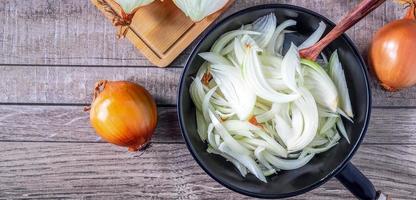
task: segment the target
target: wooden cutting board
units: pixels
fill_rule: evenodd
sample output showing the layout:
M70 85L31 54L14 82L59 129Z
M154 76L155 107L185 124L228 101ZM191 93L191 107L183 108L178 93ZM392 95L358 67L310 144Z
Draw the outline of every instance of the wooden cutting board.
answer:
M166 67L186 48L212 23L235 1L231 0L224 8L201 21L196 23L192 21L170 0L161 1L157 0L151 4L138 9L129 25L123 26L121 30L125 33L125 37L131 41L150 62L159 67ZM121 8L112 0L91 0L94 5L109 19L114 22L114 16L121 17Z

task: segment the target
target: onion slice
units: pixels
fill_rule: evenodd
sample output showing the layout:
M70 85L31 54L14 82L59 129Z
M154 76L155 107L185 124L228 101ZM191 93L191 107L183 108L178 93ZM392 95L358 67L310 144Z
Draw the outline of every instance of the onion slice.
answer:
M298 90L302 93L302 97L298 99L294 102L299 109L302 113L304 123L303 124L303 131L300 137L299 137L292 143L288 143L287 147L289 152L295 152L303 149L314 139L317 132L319 122L318 111L316 103L312 95L307 89L301 88Z
M284 57L282 61L282 66L281 70L284 82L287 86L289 88L293 91L296 92L298 91L297 87L296 78L296 71L301 71L299 70L300 66L300 58L299 53L295 45L292 43L288 51Z
M243 165L237 160L225 153L215 149L211 147L208 147L207 152L210 153L216 154L221 156L227 159L227 161L230 161L239 171L242 176L245 177L247 173L247 168Z
M223 48L231 41L235 39L235 37L242 35L259 35L260 33L252 31L244 30L233 30L235 31L231 31L224 34L213 44L210 51L214 53L220 53Z
M338 105L338 93L336 87L331 79L325 71L320 65L315 62L305 59L301 60L302 65L307 66L303 69L305 70L305 75L304 84L309 91L311 92L318 104L322 105L325 108L332 112L336 112Z
M262 70L262 66L259 60L258 52L259 50L255 42L248 36L243 37L241 42L237 42L239 47L244 50L244 54L240 56L243 61L243 78L248 84L256 94L258 96L264 99L272 102L283 103L292 101L298 98L300 96L297 94L287 94L279 92L273 89L267 81L264 76Z
M296 25L298 23L294 20L290 19L283 22L276 28L270 41L266 48L268 52L269 52L273 55L277 53L280 53L280 49L283 45L283 39L285 39L281 36L284 36L284 32L283 32L287 27ZM280 36L280 40L279 38Z
M325 23L321 21L318 26L318 27L313 34L302 43L299 47L299 49L303 49L308 48L312 46L316 43L317 43L324 33L326 28L326 24Z
M349 138L345 127L343 123L342 119L338 119L338 121L336 123L337 126L342 135L347 141L349 143L350 143L350 139Z
M211 73L216 83L218 84L219 88L227 101L229 105L237 115L240 120L244 120L249 117L254 107L256 101L256 97L253 91L249 89L246 83L242 80L240 72L237 68L225 65L211 65Z
M262 34L253 36L253 38L259 46L261 48L263 48L267 46L272 38L273 38L274 33L276 28L277 22L276 16L272 13L269 14L258 19L254 22L251 25L252 32L253 31L258 32Z
M329 73L336 86L340 96L340 106L343 111L350 117L352 118L354 116L353 114L351 102L346 80L345 74L341 64L339 60L339 57L337 51L336 51L331 55L329 63Z
M303 166L309 162L314 156L314 154L311 154L303 158L296 159L294 160L282 159L275 156L274 156L266 151L263 154L266 160L271 163L271 164L277 168L285 170L290 170L297 169Z
M208 126L205 119L200 111L196 111L196 115L197 131L202 141L206 141L208 137Z
M205 60L212 64L217 64L228 65L233 66L233 64L228 60L222 56L216 53L210 52L205 52L197 54L200 56Z
M244 166L254 175L260 180L266 183L267 183L267 181L265 177L259 167L254 160L250 156L246 155L239 154L234 151L226 145L224 144L226 143L222 143L219 147L220 150L226 154L227 154L238 161Z
M210 111L208 111L209 113L210 118L214 126L215 130L216 130L227 145L229 147L234 151L239 154L250 155L250 151L248 150L236 141L229 133L219 121L215 115Z

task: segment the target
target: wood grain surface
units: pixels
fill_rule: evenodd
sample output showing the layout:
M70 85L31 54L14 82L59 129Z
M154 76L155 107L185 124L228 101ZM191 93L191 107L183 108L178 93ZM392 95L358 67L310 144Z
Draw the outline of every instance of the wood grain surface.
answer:
M178 83L182 72L182 68L169 68L163 69L152 67L142 67L138 68L132 67L108 66L104 67L94 66L40 66L26 65L10 66L0 65L0 77L2 77L2 81L0 81L0 103L64 104L90 104L92 99L92 90L95 82L102 79L111 80L127 80L135 82L146 87L156 100L159 105L176 105L176 95L178 88ZM394 106L398 107L409 106L416 106L416 87L404 90L396 93L392 93L382 90L375 79L371 76L371 84L373 96L373 105L379 107Z
M143 154L132 154L123 149L107 144L29 143L0 143L2 150L0 154L0 197L6 198L20 196L27 198L86 198L101 199L122 198L126 199L139 198L202 199L239 199L246 198L221 186L206 175L193 159L184 144L155 144ZM395 199L409 199L415 195L416 180L416 145L410 145L399 146L393 145L368 145L361 147L353 161L373 182L377 188L395 194ZM352 195L347 191L334 179L317 189L294 199L352 199Z
M52 142L56 141L63 142L103 142L95 133L89 123L89 113L85 113L82 106L20 106L0 105L0 141L43 142ZM373 111L367 134L364 141L365 144L416 144L416 127L414 124L416 120L416 109L401 109L377 108ZM182 143L183 141L180 131L175 107L159 107L158 111L159 121L157 128L152 141L155 143Z
M0 5L0 101L0 199L249 199L225 188L206 175L193 159L182 140L178 125L175 105L179 78L184 64L193 46L193 44L166 69L155 68L126 40L115 39L115 29L94 7L88 0L1 0ZM363 144L353 159L353 163L369 177L376 187L397 199L415 199L416 193L416 87L395 93L388 93L380 89L375 79L371 76L374 106L369 129ZM108 144L98 138L89 124L88 114L82 111L83 106L90 103L93 84L100 79L119 80L129 80L145 86L155 98L159 106L159 123L150 149L144 153L130 154L126 149ZM308 8L321 14L336 22L360 0L334 0L237 0L225 16L251 6L268 3L287 3ZM347 32L364 56L374 31L389 21L400 18L404 13L401 7L389 1ZM337 180L333 179L321 187L293 199L355 199Z
M136 68L114 67L67 67L62 66L58 67L20 66L0 66L0 77L2 77L0 84L0 103L21 103L64 104L90 104L92 100L92 94L95 82L99 80L128 80L139 84L146 88L152 95L158 104L176 105L176 96L179 79L182 69L178 68L170 68L164 69L152 67Z
M116 41L115 30L109 22L105 20L100 12L87 0L61 0L57 1L39 0L2 0L0 7L0 23L2 27L0 40L2 44L0 48L0 64L24 64L55 65L122 65L143 66L151 64L126 40ZM308 8L323 15L336 22L340 20L341 16L356 4L359 0L344 0L340 1L322 0L238 0L224 16L228 15L242 9L256 5L271 3L287 3ZM378 28L387 22L402 16L404 11L392 1L388 1L385 5L380 7L347 33L358 46L364 53L372 35ZM192 46L174 62L175 66L183 66Z

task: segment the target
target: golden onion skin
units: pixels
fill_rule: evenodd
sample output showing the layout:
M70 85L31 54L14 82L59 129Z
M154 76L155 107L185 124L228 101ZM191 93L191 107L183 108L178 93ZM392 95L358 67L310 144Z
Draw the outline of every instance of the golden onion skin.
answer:
M416 84L416 21L414 17L414 5L413 5L408 12L413 14L408 14L406 18L394 21L386 25L376 33L369 51L369 60L373 71L383 88L389 91L395 91L412 86Z
M153 134L157 124L157 109L156 104L149 92L145 89L137 84L125 81L106 81L102 89L96 97L91 106L90 115L90 120L92 125L98 134L105 140L116 145L128 147L130 151L136 151L145 146L150 140Z

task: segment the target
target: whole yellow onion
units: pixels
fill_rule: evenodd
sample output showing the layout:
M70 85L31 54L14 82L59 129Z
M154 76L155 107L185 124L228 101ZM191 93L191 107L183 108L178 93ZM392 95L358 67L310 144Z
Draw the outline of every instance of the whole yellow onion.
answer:
M90 120L92 125L98 134L107 141L116 145L128 147L129 151L135 151L139 150L148 144L153 134L157 124L157 108L154 100L148 91L141 86L127 81L108 81L104 80L96 83L96 86L94 90L94 99L91 105L90 112Z
M409 10L405 18L388 23L375 34L369 53L369 59L373 71L383 87L384 88L389 91L394 91L412 86L416 84L416 64L414 55L416 51L416 21L415 10L416 0L405 0L410 6Z

